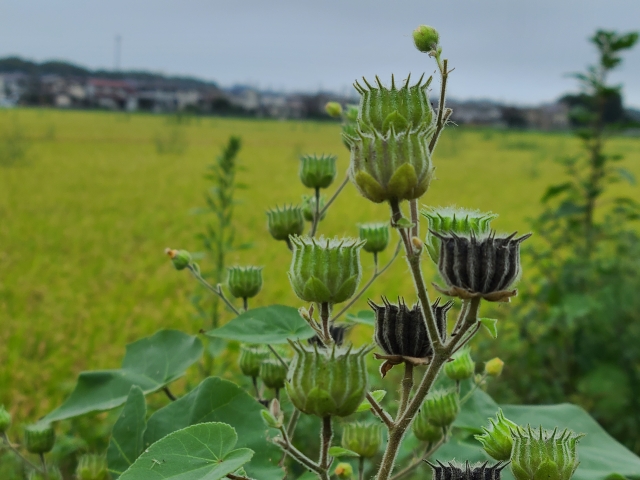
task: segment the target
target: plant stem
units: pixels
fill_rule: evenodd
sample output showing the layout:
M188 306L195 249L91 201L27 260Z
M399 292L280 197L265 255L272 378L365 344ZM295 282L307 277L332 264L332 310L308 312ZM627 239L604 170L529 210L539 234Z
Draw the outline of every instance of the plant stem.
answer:
M444 435L439 441L433 444L429 443L422 454L412 461L413 462L396 474L390 478L393 480L398 480L402 478L412 472L422 464L423 464L423 461L427 459L436 452L439 447L443 444L445 440Z
M319 305L320 314L322 329L324 340L323 342L327 347L330 346L333 341L330 331L330 324L331 304L327 302L321 302Z
M177 399L173 393L170 390L168 386L166 386L162 388L163 391L171 401L176 401Z
M433 350L436 356L439 354L443 347L442 343L427 291L420 266L420 254L414 254L411 250L407 252L407 261L411 270L414 283L421 307L430 341L433 347Z
M413 250L410 241L408 237L406 229L397 227L398 222L403 218L402 212L400 208L398 200L389 200L389 204L392 212L391 219L391 225L396 228L397 228L400 235L405 246L405 249L408 256Z
M330 461L331 459L328 453L329 449L331 446L331 441L333 436L331 415L330 417L329 415L322 418L321 442L320 449L320 456L319 463L320 467L324 472L326 478L329 478L328 472L330 465Z
M257 377L252 377L252 382L255 390L256 396L256 400L260 401L261 397L257 381Z
M213 293L219 296L225 303L236 315L240 315L240 313L232 303L227 299L222 290L221 284L218 284L217 287L214 287L206 281L196 269L190 263L187 267L191 272L196 279L204 286Z
M386 425L388 429L393 428L393 422L390 416L384 410L381 406L370 393L366 393L366 398L369 402L375 415Z
M247 297L243 297L243 308L244 312L248 311L248 299Z
M48 470L45 458L44 453L40 453L39 455L42 466L42 467L44 474L45 480L49 480L49 477Z
M414 225L411 230L411 237L419 237L419 224L418 207L418 203L417 198L413 200L409 201L410 209L410 213L411 221Z
M482 383L487 377L488 376L485 372L478 382L475 382L474 385L460 401L460 406L461 406L468 401L471 397L473 393Z
M288 368L288 364L286 362L269 343L267 346L271 352L272 353L273 353L278 360L284 367Z
M24 463L40 473L45 473L41 468L37 466L21 454L18 449L15 448L11 443L5 431L0 434L0 435L5 445Z
M403 413L407 406L414 383L413 375L413 371L414 365L408 362L404 363L405 368L404 373L404 377L402 381L402 393L399 407L398 412L398 417Z
M439 61L438 64L441 75L441 84L440 97L437 117L436 130L429 144L429 152L432 153L444 126L443 115L445 110L446 88L449 71L447 70L448 66L448 60L444 59L441 66Z
M360 456L359 458L358 473L358 479L360 480L364 480L364 465L365 457Z
M319 213L320 217L321 216L325 214L329 207L335 200L339 195L343 189L347 184L349 180L348 176L346 176L342 183L327 202L324 207Z
M290 439L292 439L293 438L296 426L301 414L300 410L294 407L292 414L287 426L287 432Z
M274 442L282 448L284 452L290 456L295 460L302 465L319 474L321 473L319 465L305 455L293 446L290 442L286 436L286 430L283 428L281 428L284 438L279 441L277 440Z
M315 211L313 216L313 220L311 230L309 236L313 238L315 234L320 221L320 189L316 187L315 192Z

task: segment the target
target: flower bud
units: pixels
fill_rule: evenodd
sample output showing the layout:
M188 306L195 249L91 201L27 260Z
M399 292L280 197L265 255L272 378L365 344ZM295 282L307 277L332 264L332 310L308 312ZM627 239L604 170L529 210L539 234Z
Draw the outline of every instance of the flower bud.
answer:
M361 268L359 255L360 249L364 243L353 239L334 239L330 240L323 238L298 237L290 237L293 248L293 256L289 274L289 278L294 291L299 298L305 301L318 303L327 302L333 304L341 303L352 297L355 293L361 277Z
M299 206L285 206L281 209L278 207L267 211L268 221L268 228L270 233L275 240L288 241L290 236L303 234L305 223L301 207Z
M472 377L475 371L475 363L472 359L468 348L465 348L453 355L452 360L445 364L444 369L446 375L452 380L457 381L461 381Z
M269 357L269 352L257 346L243 345L241 347L241 351L239 359L239 365L241 370L244 375L256 378L260 375L260 364Z
M313 221L316 211L316 197L304 195L302 203L302 211L304 219L309 222ZM320 201L318 211L321 212L325 205L325 201L324 197L320 197ZM323 220L326 216L326 211L320 215L320 220Z
M350 463L342 462L335 467L334 473L339 479L344 480L350 480L353 475L353 468Z
M325 110L326 112L330 117L337 118L341 117L342 113L342 107L340 103L336 102L328 102L325 106Z
M414 421L412 424L412 430L414 434L419 440L430 443L437 443L443 436L443 428L431 424L428 420L425 409L421 409L416 416Z
M47 465L47 473L46 478L44 473L32 469L29 473L28 480L64 480L62 475L57 466Z
M473 233L477 236L490 233L490 222L499 216L490 212L486 213L459 208L452 207L438 208L431 208L422 210L421 213L428 221L428 231L426 239L427 250L431 259L438 265L440 250L440 239L431 232L442 234L454 233L459 234L469 234Z
M355 88L361 96L358 119L352 133L343 131L343 139L350 146L351 158L349 170L349 177L364 197L376 203L417 199L427 191L433 175L429 147L429 143L435 131L435 119L427 95L428 82L422 84L422 77L416 85L409 87L410 77L399 90L392 75L391 88L386 88L376 76L377 87L373 87L363 78L366 88L355 82Z
M484 434L480 435L475 435L475 437L482 445L486 453L495 459L505 461L510 459L511 455L513 442L511 432L518 429L517 425L505 417L501 409L499 409L496 419L489 419L490 423L490 428L483 427Z
M389 242L389 225L386 223L380 222L382 223L374 223L364 224L359 226L359 235L360 239L366 242L363 246L363 248L366 252L373 253L378 253L385 250Z
M315 347L308 347L299 342L290 342L296 353L289 370L288 379L285 385L289 397L294 406L303 412L321 417L332 416L338 416L343 417L352 414L362 402L368 390L368 377L364 357L372 348L365 346L353 352L352 347L345 349L334 346L330 349L319 349Z
M262 267L248 266L243 267L239 266L236 266L228 268L228 286L232 295L237 298L251 298L255 296L260 292L262 285Z
M282 425L282 421L279 421L270 411L262 409L260 412L264 422L268 427L273 428L279 429Z
M342 437L342 445L343 447L356 453L362 457L370 458L376 455L382 443L382 425L374 424L351 423L344 425Z
M191 255L188 251L184 250L177 250L166 248L165 252L170 258L176 270L182 270L186 268L191 264L192 260Z
M422 406L420 414L425 415L426 420L434 426L443 427L448 427L453 423L459 412L460 408L459 394L452 389L447 391L436 391L428 395Z
M485 363L485 374L489 376L496 377L500 376L503 370L504 362L499 358L497 357L490 360Z
M4 405L0 405L0 434L2 434L6 432L9 428L12 422L12 418L10 413L5 409Z
M427 462L431 467L433 471L432 480L501 480L501 472L507 465L500 462L492 466L487 466L487 462L480 464L470 465L468 461L463 465L459 465L454 462L449 462L448 466L438 461L434 464L428 461Z
M439 35L437 31L432 27L425 25L421 25L413 31L413 38L416 48L420 51L424 53L428 53L436 49L439 42Z
M520 274L520 243L532 235L527 234L515 239L515 233L505 237L496 237L493 233L479 238L474 233L464 236L453 233L443 234L431 232L441 240L440 256L438 265L439 273L449 288L445 289L435 285L436 289L446 295L458 297L464 299L479 297L489 301L509 302L510 297L517 295L517 290L508 290L517 280Z
M513 446L511 457L511 470L516 480L540 480L538 479L568 480L572 477L579 464L577 451L576 449L578 440L584 435L575 433L567 429L558 434L557 428L552 431L543 430L541 426L538 431L532 430L529 425L527 429L519 428L512 430Z
M106 459L104 456L95 454L85 454L80 457L78 463L76 470L76 474L77 480L108 480L109 478Z
M299 174L301 181L307 188L320 189L329 187L337 175L336 165L337 156L333 155L322 155L319 157L315 155L303 155L301 159Z
M55 441L55 433L53 428L49 423L39 422L25 427L24 432L24 441L27 451L36 454L47 453L53 448Z
M278 359L266 359L260 364L259 375L266 387L269 388L278 390L284 387L287 374L288 368L282 364Z

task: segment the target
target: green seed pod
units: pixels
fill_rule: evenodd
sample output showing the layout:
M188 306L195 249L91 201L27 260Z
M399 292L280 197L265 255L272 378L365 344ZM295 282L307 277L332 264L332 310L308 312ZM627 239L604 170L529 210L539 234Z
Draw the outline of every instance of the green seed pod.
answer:
M364 424L356 422L344 425L342 437L342 446L360 455L361 457L370 458L376 455L382 443L382 425L374 424Z
M445 373L451 380L460 381L470 378L475 373L475 363L472 359L468 348L464 348L452 356L453 360L446 363L444 369Z
M302 206L302 211L304 219L309 222L313 221L316 210L316 196L311 196L303 195ZM325 205L325 201L324 196L320 196L319 211L322 211ZM326 216L326 211L320 215L320 220L323 220Z
M58 467L49 465L47 467L47 476L45 477L44 473L35 470L31 470L29 473L28 480L63 480L63 476Z
M335 467L334 474L341 480L350 480L353 475L353 468L350 464L345 462L341 462Z
M343 131L343 139L350 146L351 158L349 170L349 177L364 197L376 203L417 199L427 191L433 175L429 147L429 143L435 131L435 121L432 108L427 97L427 88L430 82L422 83L422 77L416 85L409 87L409 77L401 88L397 90L393 76L391 88L384 87L376 76L378 88L373 87L364 79L367 88L363 87L356 81L355 88L361 95L359 115L354 135Z
M260 292L262 285L262 267L248 266L243 267L239 266L236 266L228 268L228 286L232 295L237 298L251 298L255 296Z
M427 53L432 51L436 49L439 42L439 33L432 27L425 25L421 25L413 31L413 37L414 43L417 49L422 52Z
M323 155L319 156L313 155L303 155L301 159L299 175L301 181L306 187L316 189L321 189L329 187L335 178L337 173L336 164L337 156L333 155Z
M166 248L165 252L170 258L176 270L182 270L188 267L192 263L192 259L191 255L188 251L184 250L177 250Z
M304 230L305 222L303 216L301 206L285 206L281 209L278 207L267 211L268 221L268 229L273 238L280 241L289 241L289 236L296 235L300 235Z
M239 360L239 365L241 370L244 375L255 378L259 377L261 363L269 357L269 352L258 346L242 345Z
M430 443L437 443L443 436L443 428L430 424L426 414L426 409L422 408L416 416L414 421L412 424L412 430L414 434L419 440Z
M468 461L463 465L459 465L454 462L449 462L447 466L438 460L435 465L427 460L433 471L432 480L501 480L501 472L507 465L500 462L492 466L487 466L487 462L470 465Z
M351 347L346 349L334 346L330 349L319 349L315 346L311 347L306 346L299 342L290 342L296 352L289 370L288 379L285 386L289 397L294 406L303 412L321 417L332 416L338 416L343 417L352 414L362 402L368 389L368 378L364 356L373 348L365 346L354 352Z
M363 248L366 252L373 253L378 253L384 251L388 245L390 236L388 223L381 222L379 223L374 223L364 224L359 226L359 235L360 239L366 242L363 246Z
M441 427L448 427L453 423L459 412L460 406L459 396L457 392L453 390L447 391L436 391L428 395L422 406L422 410L425 410L424 414L428 422L435 426Z
M340 118L342 114L343 110L341 104L337 102L328 102L325 106L325 110L328 115L334 118Z
M438 208L431 208L422 210L421 213L428 221L427 236L425 240L425 244L430 257L434 263L438 264L440 252L440 239L430 231L442 234L454 233L459 234L469 234L473 233L477 236L490 233L490 222L499 216L497 214L475 211L452 207Z
M484 371L486 375L494 377L500 376L504 367L504 362L500 358L496 357L485 363L485 367Z
M511 431L519 429L517 425L505 417L501 409L499 409L496 419L489 419L490 423L490 428L483 427L484 434L480 435L475 435L475 437L483 446L483 448L488 455L497 460L505 461L510 459L512 450L513 443Z
M293 255L289 274L289 278L294 291L299 298L305 301L321 303L326 302L333 304L341 303L352 297L355 293L361 278L361 267L359 254L364 242L352 239L326 239L322 237L318 239L307 237L291 237L291 243L293 247Z
M39 422L25 427L24 432L24 441L27 451L34 454L47 453L53 448L55 441L55 433L53 427L48 423Z
M267 388L276 389L284 388L285 382L287 376L288 368L283 365L278 359L267 359L262 361L260 365L259 375L264 384Z
M511 457L511 470L516 480L570 480L579 464L577 450L577 441L585 435L575 433L567 429L560 433L555 428L552 432L543 430L541 426L538 431L532 430L529 425L527 429L519 428L512 430L513 446Z
M106 459L103 455L91 454L85 454L80 457L78 463L76 470L76 476L78 480L108 480L109 478Z
M12 418L10 413L5 409L4 405L0 406L0 434L5 433L9 428L12 422Z

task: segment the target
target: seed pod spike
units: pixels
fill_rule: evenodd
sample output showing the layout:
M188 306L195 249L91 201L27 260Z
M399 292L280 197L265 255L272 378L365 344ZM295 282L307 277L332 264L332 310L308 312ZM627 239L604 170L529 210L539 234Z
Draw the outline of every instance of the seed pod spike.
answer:
M416 88L420 87L425 75L424 71L421 76L415 86ZM427 86L429 84L430 82L427 82Z
M379 77L378 76L377 74L375 77L379 88L382 89L384 89L384 87Z
M408 88L409 86L411 75L411 73L409 73L406 80L405 84L403 88Z
M369 83L365 77L362 77L364 82L367 86L369 89L370 90L375 90L375 87L374 87L370 84Z

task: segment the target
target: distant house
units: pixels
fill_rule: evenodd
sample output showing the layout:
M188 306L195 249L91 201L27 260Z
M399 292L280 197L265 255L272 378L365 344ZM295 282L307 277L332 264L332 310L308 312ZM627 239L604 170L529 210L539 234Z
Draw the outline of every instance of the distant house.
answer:
M554 130L567 129L570 127L569 114L569 108L567 104L559 102L558 103L546 104L531 108L523 109L523 114L529 126L541 130Z
M113 110L123 110L130 107L130 98L134 96L136 92L135 86L130 82L122 80L115 80L99 78L91 78L87 81L86 88L86 96L91 105Z

